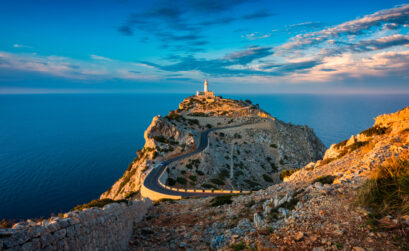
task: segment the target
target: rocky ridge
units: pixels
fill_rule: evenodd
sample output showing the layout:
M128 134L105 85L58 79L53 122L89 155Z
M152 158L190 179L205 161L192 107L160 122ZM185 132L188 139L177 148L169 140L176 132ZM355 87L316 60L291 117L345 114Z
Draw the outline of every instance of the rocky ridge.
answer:
M174 163L168 168L168 174L167 184L174 187L232 189L244 189L251 190L265 188L272 184L280 182L279 173L285 169L296 169L300 168L309 162L321 159L326 148L315 135L312 129L305 126L297 126L285 123L273 117L249 101L226 99L220 97L208 98L191 96L183 100L176 111L172 111L166 116L156 116L144 134L145 142L143 149L137 152L138 156L129 166L122 177L107 191L101 195L101 199L108 198L112 199L133 198L138 197L138 192L149 168L166 159L194 150L198 144L200 132L206 129L246 123L244 126L216 131L209 134L209 147L188 159L184 159Z
M182 250L242 250L247 249L270 250L406 250L409 246L408 236L409 230L409 215L402 215L397 218L387 216L379 220L381 226L375 231L371 226L370 210L355 205L357 190L370 175L372 171L394 157L409 158L409 106L397 113L379 116L375 120L374 126L347 140L334 145L327 151L323 160L309 163L286 179L286 181L248 195L242 195L229 197L193 199L174 201L164 201L156 204L144 220L136 225L130 250L138 250L144 248Z

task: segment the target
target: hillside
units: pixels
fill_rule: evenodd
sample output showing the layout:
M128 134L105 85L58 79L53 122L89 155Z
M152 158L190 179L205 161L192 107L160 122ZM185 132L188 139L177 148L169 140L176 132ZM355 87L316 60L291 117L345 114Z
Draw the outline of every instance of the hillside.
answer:
M197 148L200 132L212 128L217 128L234 125L243 125L238 127L210 132L209 137L209 145L204 151L188 158L173 163L167 170L167 185L174 187L191 188L237 189L254 190L264 188L281 181L279 177L280 172L285 169L299 169L308 163L322 158L325 148L321 142L315 135L312 129L305 126L297 126L285 123L273 117L249 101L226 99L219 97L208 98L192 96L185 99L179 104L179 108L165 116L156 116L144 134L145 142L143 149L137 152L138 156L129 166L122 177L107 191L101 195L101 199L105 198L116 199L137 197L143 180L150 168L164 160L192 151Z
M407 250L409 246L408 238L409 228L409 107L392 114L382 115L376 118L374 126L346 140L332 146L326 152L323 160L312 162L290 176L285 178L285 182L273 185L248 195L228 196L160 202L148 214L143 221L137 224L131 244L131 250L143 248L184 249L202 250L206 249L233 250L255 249L264 250Z

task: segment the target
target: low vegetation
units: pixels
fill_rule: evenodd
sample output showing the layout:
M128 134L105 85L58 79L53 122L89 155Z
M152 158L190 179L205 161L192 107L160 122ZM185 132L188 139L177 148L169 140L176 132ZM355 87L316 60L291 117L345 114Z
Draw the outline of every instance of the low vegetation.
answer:
M331 175L327 175L325 176L319 176L318 178L314 179L312 183L313 183L313 184L318 182L322 184L332 184L336 177L336 176Z
M298 171L298 169L284 169L280 174L280 179L283 180L284 180L285 177L289 177L290 176L294 173Z
M363 134L368 137L370 137L376 135L380 135L385 134L388 128L386 127L375 126L370 128L369 128L361 132Z
M233 202L232 199L232 195L221 195L223 196L218 196L210 200L210 205L211 207L215 207L227 204L231 204Z
M388 159L385 164L379 167L373 171L370 177L360 188L357 198L358 205L372 209L374 214L387 215L403 215L409 213L409 156L405 156L397 159Z
M6 219L2 219L0 223L0 229L3 228L3 229L6 228L11 228L11 223L9 223Z
M273 181L273 180L269 175L265 174L262 175L262 176L265 181L268 182L272 183Z
M99 207L101 208L105 206L106 205L113 203L118 203L123 202L127 203L129 201L124 199L120 200L115 200L109 199L105 198L107 199L102 199L92 200L91 202L76 206L77 207L74 207L73 211L78 210L82 210L86 208Z

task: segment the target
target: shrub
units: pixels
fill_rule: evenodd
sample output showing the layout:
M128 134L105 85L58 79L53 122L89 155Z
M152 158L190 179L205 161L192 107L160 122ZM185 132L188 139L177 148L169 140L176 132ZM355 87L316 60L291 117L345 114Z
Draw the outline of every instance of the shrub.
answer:
M168 178L167 181L167 185L170 186L174 186L176 183L177 182L173 179L171 178Z
M163 136L161 135L157 136L155 136L152 138L156 141L163 143L169 143L169 140Z
M332 184L336 177L337 176L328 175L326 176L319 176L318 178L314 179L312 183L314 184L315 183L319 182L323 184Z
M328 158L326 159L325 159L320 162L320 166L327 164L337 159L338 158Z
M341 148L341 147L345 146L348 140L344 140L336 144L335 145L334 147L337 149Z
M265 181L268 182L273 182L273 180L269 175L265 174L262 175L262 176Z
M128 193L123 197L126 199L131 199L131 198L139 193L139 191L133 191Z
M197 174L202 176L203 175L205 174L201 171L200 170L196 170L196 172Z
M233 195L221 195L223 196L218 196L214 198L209 202L211 203L210 205L211 207L215 207L227 204L231 204L233 201L231 200L232 196Z
M205 183L205 184L200 185L204 188L210 189L211 188L216 188L216 187L210 184Z
M98 199L96 200L92 200L91 202L76 206L73 210L81 210L86 208L97 207L103 207L108 204L113 203L127 202L127 200L121 200L103 199Z
M183 177L177 177L176 180L176 182L180 184L185 185L187 184L187 180Z
M282 165L284 165L285 164L283 160L281 158L280 163Z
M197 181L197 177L193 175L191 175L190 174L189 179L193 181Z
M0 223L0 228L11 228L11 223L9 223L6 219L2 219Z
M373 209L375 213L383 215L391 214L394 215L403 215L409 213L409 161L407 157L403 158L388 159L385 164L377 168L372 172L370 177L360 188L357 198L357 202L359 205Z
M206 127L210 129L211 127L212 129L212 125L210 124L206 124Z
M388 128L386 127L375 126L370 128L369 128L361 132L363 134L368 137L375 135L380 135L385 134Z
M284 169L280 174L280 179L283 180L284 180L285 177L289 177L290 176L294 173L298 171L298 169Z
M218 185L225 185L225 182L219 179L215 178L213 179L210 180L210 181L215 184Z
M229 171L225 169L224 169L220 171L218 175L218 177L220 180L224 180L225 178L229 177Z
M244 172L240 170L238 170L234 172L234 176L237 176L235 177L239 176L244 175Z
M246 244L244 242L241 242L233 244L232 243L231 247L233 250L234 251L238 251L243 250L247 248Z
M277 145L275 144L270 144L270 147L275 148L277 148Z

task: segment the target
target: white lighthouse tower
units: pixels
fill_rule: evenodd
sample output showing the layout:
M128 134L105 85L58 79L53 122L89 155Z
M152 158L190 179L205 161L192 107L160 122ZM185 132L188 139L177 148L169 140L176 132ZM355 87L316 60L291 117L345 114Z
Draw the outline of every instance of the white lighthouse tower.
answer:
M205 80L204 83L204 91L202 92L197 91L196 96L200 97L211 98L215 98L214 93L211 91L209 91L208 86L208 80Z

